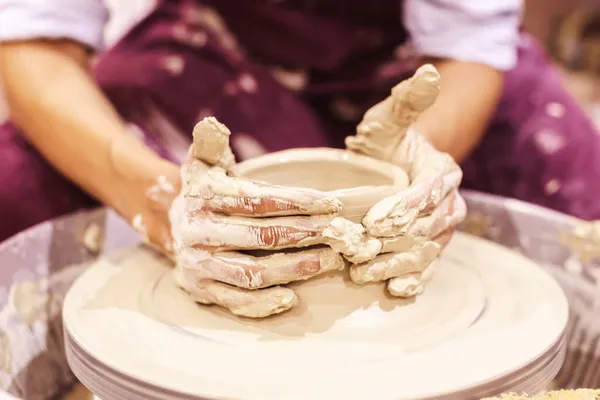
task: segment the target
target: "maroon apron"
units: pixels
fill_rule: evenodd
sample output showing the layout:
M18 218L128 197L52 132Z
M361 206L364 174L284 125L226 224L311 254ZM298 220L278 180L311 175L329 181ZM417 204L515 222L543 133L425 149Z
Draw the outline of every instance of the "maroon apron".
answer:
M234 149L238 137L251 137L269 152L296 147L340 146L368 107L386 96L393 85L413 72L417 63L405 43L408 36L402 25L402 2L394 0L371 0L366 10L362 0L273 2L264 0L172 0L162 2L115 46L96 60L95 75L100 85L125 120L139 127L147 144L162 156L177 161L171 144L189 136L195 123L204 116L213 115L231 127ZM505 74L505 88L500 104L483 140L464 164L464 187L528 201L587 219L600 218L600 137L589 119L562 86L558 74L538 45L526 34L521 34L517 66ZM18 134L9 123L0 129L0 157L2 161L0 203L0 240L38 222L84 207L94 206L94 202L55 171Z

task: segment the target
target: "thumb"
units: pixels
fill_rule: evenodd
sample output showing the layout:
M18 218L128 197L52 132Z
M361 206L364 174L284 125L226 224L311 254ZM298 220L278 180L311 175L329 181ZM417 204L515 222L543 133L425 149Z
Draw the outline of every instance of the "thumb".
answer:
M218 166L227 170L235 163L235 159L231 150L229 141L231 134L230 130L223 124L213 117L207 117L195 125L193 132L193 141L190 152L193 157L206 163L212 166Z
M434 103L440 90L440 76L433 65L427 64L419 68L412 77L401 82L392 89L391 95L381 102L376 104L368 110L357 127L357 136L346 138L346 146L351 150L385 160L390 160L406 135L410 125L415 122L422 112Z

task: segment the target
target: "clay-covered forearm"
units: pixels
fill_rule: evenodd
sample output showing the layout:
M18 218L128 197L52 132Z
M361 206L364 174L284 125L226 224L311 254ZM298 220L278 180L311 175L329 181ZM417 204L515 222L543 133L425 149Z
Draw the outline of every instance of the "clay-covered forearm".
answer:
M145 182L153 181L172 167L126 133L126 126L92 79L89 69L86 49L76 43L67 41L31 41L3 44L0 48L0 69L12 118L32 145L58 170L96 198L116 209L127 217L131 217L136 211L131 209L131 196L125 194L137 188L142 188Z
M501 94L503 83L503 76L501 72L481 64L451 60L432 60L441 77L441 90L434 104L421 115L414 125L415 129L423 135L439 150L451 154L459 164L465 159L477 144L483 135L492 117L498 103Z

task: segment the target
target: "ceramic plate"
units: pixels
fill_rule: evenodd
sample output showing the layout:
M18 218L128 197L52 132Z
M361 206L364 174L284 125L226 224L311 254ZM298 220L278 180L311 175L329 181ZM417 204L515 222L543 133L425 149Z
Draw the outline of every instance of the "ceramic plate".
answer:
M497 244L462 233L455 236L443 255L443 262L424 294L411 301L388 297L382 285L357 286L344 277L345 273L335 273L293 285L302 302L290 312L259 321L235 317L219 308L197 305L174 284L171 268L152 252L144 249L131 249L97 261L75 283L66 298L63 313L69 363L79 379L101 397L137 399L312 399L369 399L476 398L516 388L524 390L540 389L550 381L560 366L568 317L567 301L561 289L551 276L530 260Z

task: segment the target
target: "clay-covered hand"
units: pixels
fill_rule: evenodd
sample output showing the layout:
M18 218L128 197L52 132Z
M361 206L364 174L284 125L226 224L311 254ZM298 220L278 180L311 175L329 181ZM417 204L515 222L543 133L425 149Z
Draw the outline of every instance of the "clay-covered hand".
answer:
M199 123L194 130L194 142L190 150L189 159L181 171L182 188L171 209L170 215L177 267L176 272L178 283L200 303L221 305L239 316L262 317L288 310L298 301L292 289L277 286L294 281L307 279L328 271L344 269L345 262L339 250L352 260L353 252L375 256L380 247L361 249L376 241L365 240L364 229L353 237L349 234L344 241L328 236L327 232L341 222L335 215L343 206L338 200L315 190L275 186L231 175L230 170L235 161L229 145L229 129L210 116ZM270 255L263 251L288 249Z
M458 190L462 177L462 170L449 155L438 151L421 135L409 127L435 100L440 90L440 77L433 65L425 65L418 69L414 76L393 88L390 96L367 111L357 129L357 135L346 138L346 145L350 150L399 165L409 174L410 184L408 188L375 204L362 221L369 235L378 238L383 243L382 252L373 260L351 266L350 275L355 283L386 281L389 294L402 297L408 297L421 293L424 285L431 277L442 249L450 239L455 227L465 218L466 206Z

